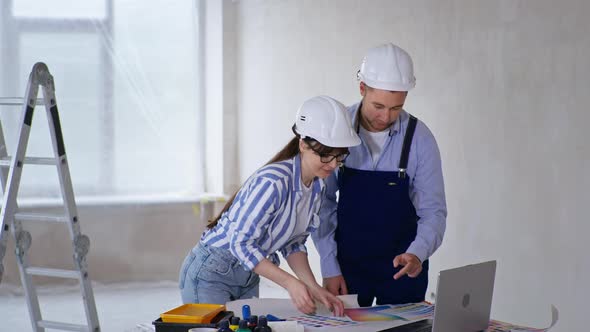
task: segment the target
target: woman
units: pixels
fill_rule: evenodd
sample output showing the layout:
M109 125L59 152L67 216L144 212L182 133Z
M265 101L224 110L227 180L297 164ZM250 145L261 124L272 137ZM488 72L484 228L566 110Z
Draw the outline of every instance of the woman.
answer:
M348 155L348 147L359 145L361 140L353 129L345 107L337 101L327 96L318 96L305 101L298 111L293 129L295 136L269 163L253 174L225 206L217 218L210 222L199 243L190 251L181 268L179 285L184 303L219 303L258 296L259 274L286 288L297 309L306 314L315 312L315 300L319 301L339 316L343 315L343 303L317 283L309 265L306 249L304 244L309 234L318 228L320 220L317 214L321 204L324 187L323 179L327 178ZM292 275L278 267L279 261L277 251L281 253L297 276Z

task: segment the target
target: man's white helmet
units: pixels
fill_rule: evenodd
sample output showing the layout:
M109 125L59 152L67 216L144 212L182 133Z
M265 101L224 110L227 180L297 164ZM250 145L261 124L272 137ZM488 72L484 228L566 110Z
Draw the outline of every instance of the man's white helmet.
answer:
M294 130L302 138L309 137L314 139L326 146L335 148L356 146L361 143L360 139L352 126L351 120L344 105L332 98L327 96L318 96L307 100L299 108L296 115Z
M389 43L369 49L366 55L363 59L358 75L358 79L370 87L382 90L393 91L408 91L415 87L415 80L412 59L406 51L395 45Z

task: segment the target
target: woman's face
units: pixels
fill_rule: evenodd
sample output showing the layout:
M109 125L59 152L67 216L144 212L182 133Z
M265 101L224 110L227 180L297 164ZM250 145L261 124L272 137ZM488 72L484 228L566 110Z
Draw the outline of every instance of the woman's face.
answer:
M331 175L334 170L339 166L344 157L348 154L346 148L332 149L332 151L325 153L318 148L322 146L316 142L313 142L309 144L300 139L299 143L302 167L302 172L304 177L318 177L324 179Z

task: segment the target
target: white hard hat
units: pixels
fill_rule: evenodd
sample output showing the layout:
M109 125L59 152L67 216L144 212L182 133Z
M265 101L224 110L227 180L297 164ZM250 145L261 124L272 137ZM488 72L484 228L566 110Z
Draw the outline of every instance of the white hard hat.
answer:
M389 43L369 49L366 55L363 59L358 75L358 79L370 87L382 90L393 91L408 91L415 87L415 80L412 59L406 51L395 45Z
M303 138L308 137L313 138L325 146L335 148L356 146L361 143L360 139L352 126L351 120L344 105L332 98L327 96L319 96L306 100L300 107L297 112L295 122L294 131Z

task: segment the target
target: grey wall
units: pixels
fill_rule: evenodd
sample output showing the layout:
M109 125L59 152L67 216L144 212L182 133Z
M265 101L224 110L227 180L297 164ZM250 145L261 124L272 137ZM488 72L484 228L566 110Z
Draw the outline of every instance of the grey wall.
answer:
M435 285L437 270L490 259L499 260L492 318L542 327L550 322L549 305L553 303L560 309L561 319L555 331L583 331L587 323L582 314L589 292L590 267L584 243L590 228L584 208L590 201L588 170L590 162L587 128L590 117L587 106L590 102L590 41L587 15L590 11L590 2L538 0L522 1L247 1L235 2L239 163L240 176L243 180L273 155L291 136L290 129L296 109L303 100L316 94L328 94L350 104L359 100L358 86L354 76L366 48L389 41L399 44L414 57L418 87L409 94L406 109L426 122L437 138L442 155L449 211L447 231L443 245L432 259L431 288ZM318 272L317 256L312 255L314 270Z
M91 244L87 259L90 278L95 282L107 282L170 280L177 280L180 266L186 254L197 242L205 226L205 216L210 214L213 208L212 203L170 202L162 201L156 203L142 202L138 203L78 204L78 209L81 231L90 238ZM28 222L22 225L31 233L33 239L31 247L27 252L32 266L73 269L71 239L66 225L54 223L34 223ZM20 279L15 259L14 248L14 241L11 235L4 261L5 273L1 282L20 286ZM44 208L23 208L23 210L41 213L63 213L63 208ZM34 281L39 285L45 284L62 283L63 279L35 277Z

